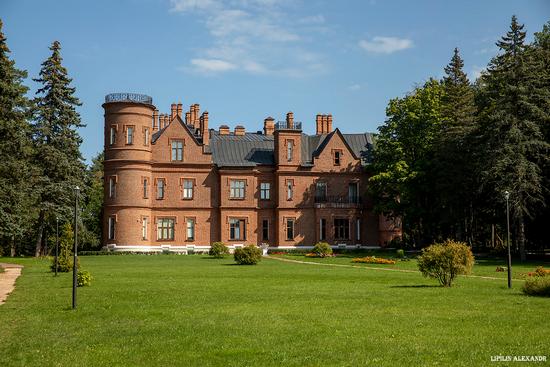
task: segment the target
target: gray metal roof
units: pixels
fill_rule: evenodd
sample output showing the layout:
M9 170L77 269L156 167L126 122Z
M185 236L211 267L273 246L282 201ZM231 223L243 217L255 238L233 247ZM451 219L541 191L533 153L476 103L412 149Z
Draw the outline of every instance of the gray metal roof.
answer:
M274 156L274 137L264 135L260 133L246 133L240 136L232 133L225 135L220 135L218 131L210 129L210 146L214 163L220 167L251 167L259 165L274 165L275 161ZM342 134L347 143L356 156L360 158L363 165L370 163L370 152L372 148L373 139L373 135L369 133L363 133L361 134ZM312 166L313 156L319 153L328 137L332 136L334 132L330 134L318 135L301 134L301 157L304 166Z

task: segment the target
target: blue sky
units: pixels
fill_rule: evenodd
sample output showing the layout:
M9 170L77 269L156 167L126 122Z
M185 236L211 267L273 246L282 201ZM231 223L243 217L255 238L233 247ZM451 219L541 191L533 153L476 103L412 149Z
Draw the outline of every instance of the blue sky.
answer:
M335 125L345 132L375 131L385 118L385 108L390 98L401 96L430 77L441 77L455 47L460 47L468 75L473 78L498 51L494 43L508 30L511 14L516 14L528 32L528 39L550 19L550 1L463 0L459 1L417 1L241 0L144 0L96 1L64 0L51 1L1 0L0 16L4 22L4 31L17 66L29 72L28 86L35 92L37 86L29 79L38 75L40 64L49 54L48 46L55 40L61 41L64 60L83 105L79 110L86 127L81 129L83 155L88 160L103 149L103 110L101 106L105 95L112 92L136 92L150 95L160 112L169 112L170 103L180 101L186 106L196 102L209 111L211 128L227 123L231 128L240 123L251 131L261 130L264 117L271 116L282 121L287 111L293 111L296 120L303 121L305 133L314 133L316 113L333 113Z

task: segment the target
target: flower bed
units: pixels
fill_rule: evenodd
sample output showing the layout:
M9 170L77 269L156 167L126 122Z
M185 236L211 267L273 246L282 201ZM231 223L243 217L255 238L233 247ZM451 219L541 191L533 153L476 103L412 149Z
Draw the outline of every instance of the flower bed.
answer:
M536 276L541 277L550 276L550 269L545 269L541 266L538 266L534 272L528 272L527 275L531 277L532 276Z
M310 252L312 253L306 253L304 256L312 258L319 258L332 257L336 257L336 254L327 254L323 256L320 255L316 253Z
M366 256L368 257L359 258L355 258L351 261L354 263L359 263L380 264L385 264L392 265L396 264L396 261L388 259L382 258L378 258L374 256Z

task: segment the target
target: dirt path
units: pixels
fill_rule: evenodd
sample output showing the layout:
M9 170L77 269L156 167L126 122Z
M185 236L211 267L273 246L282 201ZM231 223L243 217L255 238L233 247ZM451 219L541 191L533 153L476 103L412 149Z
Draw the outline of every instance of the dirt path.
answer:
M295 260L282 258L269 256L265 256L265 258L273 259L278 261L294 263L302 264L323 266L338 267L342 267L373 270L388 271L408 273L419 273L418 271L401 269L395 269L363 266L340 264L318 263L319 262L305 261ZM498 280L502 281L507 279L504 278L492 277L488 276L466 275L460 275L465 277L474 278L494 280ZM524 281L524 279L511 279L517 281Z
M23 266L14 264L0 263L0 267L4 267L4 272L0 273L0 305L3 304L8 296L13 290L15 286L15 282L21 273Z

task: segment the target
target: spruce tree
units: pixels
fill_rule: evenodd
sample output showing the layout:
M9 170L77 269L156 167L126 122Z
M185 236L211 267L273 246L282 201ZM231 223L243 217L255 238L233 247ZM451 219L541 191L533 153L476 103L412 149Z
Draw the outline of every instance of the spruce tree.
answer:
M25 95L28 90L23 84L23 80L28 75L25 71L17 69L14 61L9 58L10 51L6 43L6 38L2 31L3 24L0 19L0 157L1 161L0 168L0 249L9 247L12 257L15 253L17 243L28 230L32 217L32 167L30 163L32 148L30 136L29 111L30 104Z
M441 83L443 91L441 102L442 121L440 134L436 144L436 154L434 162L436 180L434 184L436 193L439 197L441 236L445 238L451 237L472 243L472 227L474 207L474 178L472 162L473 151L471 142L476 110L473 88L463 70L464 62L460 56L458 48L455 48L451 61L444 69L445 75Z
M85 168L79 148L82 141L76 128L84 126L76 109L81 103L75 95L75 88L70 85L72 80L68 77L66 68L62 64L62 58L60 52L61 47L59 42L55 41L50 48L52 54L43 62L39 76L35 81L41 84L35 99L36 109L34 132L34 137L36 149L36 163L40 167L39 192L39 210L35 256L40 256L42 239L46 222L52 220L56 215L67 219L71 217L74 199L74 186L83 186Z
M486 74L482 76L479 100L482 110L480 116L480 134L483 147L483 168L481 174L482 186L489 196L501 204L497 211L504 214L504 193L507 189L510 193L510 204L515 236L522 260L525 259L525 219L535 215L537 209L544 205L545 199L542 173L540 163L547 148L540 131L538 109L533 103L525 40L524 26L518 23L517 18L513 15L510 29L497 44L502 52L491 60Z

